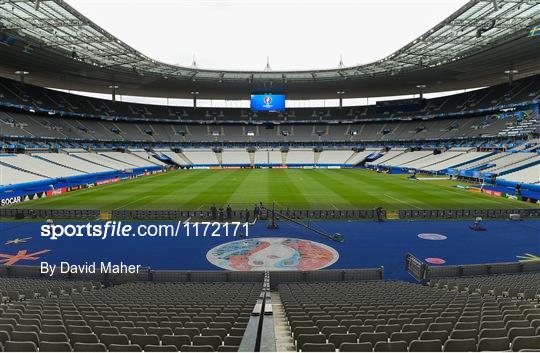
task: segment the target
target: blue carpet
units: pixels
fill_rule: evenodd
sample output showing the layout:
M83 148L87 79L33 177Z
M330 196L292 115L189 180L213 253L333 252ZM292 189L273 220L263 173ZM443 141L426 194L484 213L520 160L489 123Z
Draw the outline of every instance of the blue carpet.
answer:
M264 257L276 261L280 267L299 263L298 254L291 254L289 259L279 259L270 251L281 246L257 241L261 237L285 237L309 240L332 247L340 256L327 268L340 269L384 266L386 279L410 279L404 268L404 258L407 251L421 259L438 258L445 260L447 265L518 261L518 256L529 254L540 256L540 220L514 222L501 220L482 222L487 231L476 232L469 229L470 221L390 221L382 223L362 221L329 221L312 222L312 226L330 233L340 233L346 238L343 243L332 241L294 224L279 222L280 229L268 230L265 222L260 222L250 228L249 237L240 240L240 244L249 242L258 249L246 255L255 255L248 261L239 250L231 245L214 253L220 256L226 256L230 253L242 265L255 264ZM96 238L62 238L55 240L40 236L39 231L42 223L32 222L0 222L0 264L24 250L27 255L46 250L50 251L36 254L34 259L21 259L15 263L21 265L39 265L42 260L51 263L65 261L75 264L105 261L122 262L129 264L138 264L156 269L181 270L216 270L220 269L207 260L207 252L218 245L239 240L238 238L214 237L140 238L136 237L100 239ZM304 249L299 252L309 257L303 264L315 264L329 254L327 250L314 244L295 240L286 242L287 248ZM446 236L445 240L426 240L418 237L418 233L434 233ZM6 244L9 240L28 238L23 242Z

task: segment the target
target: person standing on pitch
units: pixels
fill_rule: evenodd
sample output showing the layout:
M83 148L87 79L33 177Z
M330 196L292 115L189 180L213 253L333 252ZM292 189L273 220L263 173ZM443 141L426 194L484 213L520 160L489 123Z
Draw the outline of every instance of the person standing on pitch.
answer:
M227 220L231 220L232 218L232 209L230 205L231 204L228 204L226 210L226 214Z

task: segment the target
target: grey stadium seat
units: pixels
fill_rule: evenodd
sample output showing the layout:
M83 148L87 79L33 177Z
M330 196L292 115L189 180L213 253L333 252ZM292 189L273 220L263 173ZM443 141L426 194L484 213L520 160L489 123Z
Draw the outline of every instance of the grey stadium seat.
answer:
M6 352L34 352L38 351L37 345L33 342L29 341L16 341L18 342L10 341L6 341L4 347Z
M191 339L189 336L185 335L164 335L162 338L162 344L165 345L173 345L179 350L184 345L190 345L191 343Z
M142 350L140 346L136 344L123 345L119 344L112 344L108 346L108 351L111 352L142 352Z
M67 342L53 342L41 341L39 345L39 351L42 352L70 352L73 350L72 349L71 345Z
M361 343L342 343L339 348L340 353L341 352L370 352L374 349L373 348L372 344L368 342L365 342Z
M302 347L302 351L305 352L335 352L336 348L333 343L305 343Z
M441 352L442 348L442 343L438 340L413 340L409 345L409 351L412 352Z
M407 350L407 342L403 341L395 341L393 342L378 342L375 344L374 351L377 352L406 352Z
M73 346L73 350L76 352L105 352L107 351L107 347L102 343L75 343Z
M145 352L176 352L180 350L175 346L173 345L147 345L145 348Z
M448 352L459 352L476 351L476 339L472 338L462 339L453 339L451 338L446 341L443 348L443 351Z
M217 336L195 336L193 339L193 345L210 346L214 349L214 351L222 344L222 340L221 337Z
M182 346L180 351L183 352L211 352L215 351L212 345L185 345L183 346Z
M478 343L477 350L480 351L504 351L509 349L510 343L509 339L505 336L504 337L488 338L481 338Z

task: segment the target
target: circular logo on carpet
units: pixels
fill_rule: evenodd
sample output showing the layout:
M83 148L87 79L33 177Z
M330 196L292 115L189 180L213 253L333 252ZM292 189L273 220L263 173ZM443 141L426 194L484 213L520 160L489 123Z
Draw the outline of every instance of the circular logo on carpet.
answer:
M429 257L425 259L426 262L430 264L437 265L442 265L446 263L446 261L445 260L440 258L435 258Z
M208 261L214 265L227 270L240 271L281 271L296 270L305 271L322 269L333 264L339 259L339 255L337 251L329 246L309 240L293 238L275 237L263 237L238 240L219 245L208 251L206 256Z
M433 241L445 240L448 238L444 235L433 233L421 233L417 235L419 236L418 237L425 240L435 240Z

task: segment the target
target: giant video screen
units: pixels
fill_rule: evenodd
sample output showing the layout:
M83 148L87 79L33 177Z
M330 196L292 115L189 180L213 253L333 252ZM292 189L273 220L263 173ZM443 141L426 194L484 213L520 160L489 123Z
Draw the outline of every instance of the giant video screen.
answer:
M251 111L280 111L285 110L285 95L279 94L252 94L251 97Z

